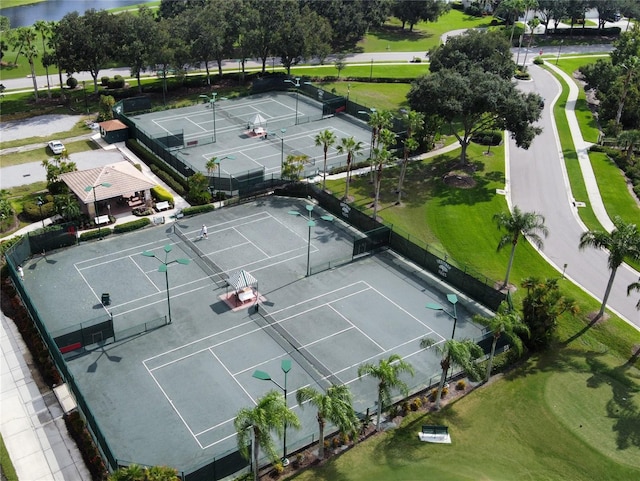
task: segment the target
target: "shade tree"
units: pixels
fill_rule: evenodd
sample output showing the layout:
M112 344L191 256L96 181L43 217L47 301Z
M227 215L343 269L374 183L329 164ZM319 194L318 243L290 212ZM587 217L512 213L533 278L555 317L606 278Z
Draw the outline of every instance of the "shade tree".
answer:
M533 124L540 118L543 107L543 100L538 94L520 92L514 84L496 74L476 69L464 73L451 69L444 69L432 74L421 77L414 81L407 96L411 108L430 116L438 116L449 126L452 133L458 140L461 146L460 160L463 165L467 163L467 149L473 136L479 132L489 130L509 130L518 147L527 149L533 140L543 130Z

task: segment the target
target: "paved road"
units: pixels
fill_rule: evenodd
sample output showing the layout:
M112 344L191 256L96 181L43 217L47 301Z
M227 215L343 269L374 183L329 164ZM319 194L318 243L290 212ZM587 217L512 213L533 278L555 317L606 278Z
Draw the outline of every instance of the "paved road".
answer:
M539 67L533 65L530 69L532 82L519 82L520 89L526 92L538 92L545 100L545 106L540 125L544 129L542 134L534 140L529 150L518 149L513 141L509 142L508 166L510 173L509 193L512 205L517 205L524 211L535 211L545 216L550 233L544 244L543 253L560 272L567 263L566 276L583 287L588 292L601 300L609 275L607 263L608 253L602 250L590 249L579 251L578 246L580 235L587 229L580 220L572 198L552 114L553 103L560 91L560 85L551 74ZM638 274L624 264L618 271L608 304L616 312L640 328L640 312L635 309L637 296L627 297L626 292L627 285L638 280Z

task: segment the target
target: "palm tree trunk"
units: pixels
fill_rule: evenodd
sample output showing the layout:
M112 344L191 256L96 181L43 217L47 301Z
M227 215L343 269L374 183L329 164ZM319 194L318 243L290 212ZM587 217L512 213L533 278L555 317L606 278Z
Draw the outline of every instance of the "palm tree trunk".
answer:
M259 481L259 469L258 465L259 453L259 448L257 438L255 431L255 427L252 427L252 445L253 465L254 481Z
M604 314L609 296L611 291L616 274L617 268L612 270L605 292L601 307L599 312L594 321L602 318Z
M494 358L498 337L494 335L493 341L492 344L490 356L488 361L486 377L485 382L488 382L490 378L493 360Z
M396 204L401 204L402 190L408 162L408 158L405 156L401 166L401 170L399 178L398 186L397 191L398 189L398 196Z
M325 148L324 150L324 154L323 173L323 186L322 188L324 192L326 189L326 177L327 157L327 148Z
M319 432L319 443L318 456L320 460L324 459L324 420L318 416Z
M382 394L381 390L379 390L377 412L376 430L379 431L380 429L380 424L382 409Z
M449 363L449 359L448 356L442 368L442 373L437 392L436 397L435 404L435 408L437 411L440 407L442 393L446 379ZM447 367L445 370L445 366Z
M515 242L512 246L512 248L509 261L505 278L502 288L506 288L508 285L509 278L510 274L510 270L511 270L515 254L516 243L515 245Z

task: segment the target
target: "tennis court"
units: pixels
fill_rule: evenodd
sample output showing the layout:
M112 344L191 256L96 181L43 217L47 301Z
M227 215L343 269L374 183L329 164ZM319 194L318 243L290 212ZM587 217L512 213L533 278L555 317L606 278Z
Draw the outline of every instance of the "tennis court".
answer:
M195 170L207 174L206 163L215 156L220 163L214 175L223 177L236 176L262 168L267 175L280 173L283 160L289 155L307 155L311 161L305 168L305 173L317 172L323 168L324 157L323 146L315 146L315 137L320 131L329 130L335 134L337 141L327 152L327 165L337 165L346 163L346 155L338 153L337 146L341 138L353 136L356 140L362 142L362 158L367 158L370 148L371 132L366 123L344 116L322 116L322 102L294 93L273 92L234 99L219 99L213 104L206 101L190 107L133 116L132 120L152 138L172 137L179 146L174 153L185 163Z
M272 197L132 233L47 254L46 263L34 258L25 268L25 284L39 311L51 313L52 328L69 328L87 312L110 311L116 333L167 314L169 294L173 323L138 335L131 335L68 361L72 373L117 458L129 462L170 465L187 472L235 450L233 419L240 407L248 407L276 385L251 377L256 368L268 372L282 386L281 360L290 359L293 366L287 377L288 405L301 417L302 430L288 432L288 452L310 441L318 429L314 410L296 407L295 390L307 385L322 389L332 382L350 384L358 412L374 409L376 382L371 379L358 380L357 369L362 362L375 362L396 352L414 365L417 377L406 380L410 386L425 385L438 376L439 360L434 350L420 350L418 341L427 336L440 343L451 334L452 321L445 313L424 309L428 301L446 305L446 288L415 274L415 269L390 252L367 257L306 277L307 255L313 265L349 257L353 249L351 229L338 220L322 222L326 212L314 204L311 214L317 225L308 227L309 201ZM258 280L259 310L253 301L234 309L226 302L230 287L220 287L220 279L238 270L245 270ZM471 322L472 303L459 302L456 337L479 337L482 330ZM108 307L100 305L100 293L109 291L112 303ZM198 239L202 223L208 226L208 239ZM192 259L188 266L172 261L183 258ZM161 263L168 263L167 273L157 272ZM141 254L152 251L157 258ZM202 254L208 261L196 260Z

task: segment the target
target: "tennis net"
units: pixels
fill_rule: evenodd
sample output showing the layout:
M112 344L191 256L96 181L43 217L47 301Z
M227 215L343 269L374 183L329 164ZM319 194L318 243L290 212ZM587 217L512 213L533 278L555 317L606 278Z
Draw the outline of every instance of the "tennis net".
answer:
M240 125L246 128L248 125L248 121L237 116L233 115L228 111L219 107L217 107L217 112L218 112L225 118L238 125Z
M301 155L305 155L300 150L295 149L285 142L279 137L273 133L269 133L266 138L273 143L279 151L281 150L288 155L292 155L296 156Z
M218 287L225 287L227 284L227 276L224 271L199 249L196 244L192 241L174 224L173 229L174 233L183 241L186 246L190 248L195 255L193 259L209 276Z
M337 385L342 384L342 381L328 368L297 340L260 305L256 311L257 317L251 316L258 325L277 343L321 386L327 387L327 383Z

